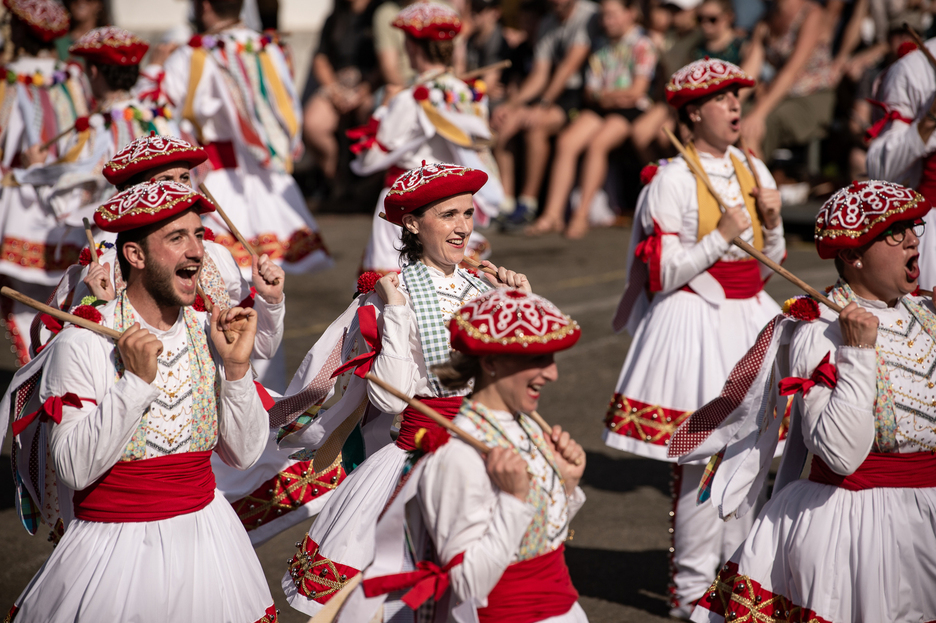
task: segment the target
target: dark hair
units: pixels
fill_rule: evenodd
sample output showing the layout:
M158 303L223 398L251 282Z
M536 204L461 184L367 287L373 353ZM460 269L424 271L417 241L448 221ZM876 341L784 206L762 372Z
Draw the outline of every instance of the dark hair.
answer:
M428 62L446 65L451 65L454 53L454 41L450 39L446 40L418 39L412 38L422 50Z
M448 361L442 364L432 366L431 370L438 378L440 382L447 390L458 390L467 387L472 380L481 376L483 372L480 358L453 350Z
M690 102L685 105L681 107L677 110L677 113L679 121L688 127L691 132L694 128L694 123L689 116L688 112L687 107L689 103L696 103L694 102Z
M836 257L833 259L835 268L839 277L844 279L844 272L845 264L843 260L837 254Z
M734 6L732 0L704 0L700 4L704 4L710 2L717 4L722 10L724 14L735 16L735 11Z
M419 240L417 235L404 226L402 229L401 242L401 246L397 249L400 253L401 258L405 259L407 263L412 263L420 260L423 254L423 245ZM413 216L418 218L423 216L428 210L431 204L427 204L411 212Z
M640 0L611 0L620 4L623 8L629 10L634 9L638 12L638 16L642 15L642 8Z
M124 246L128 243L137 243L146 251L146 239L149 234L155 230L154 225L150 225L119 232L115 241L115 245L118 264L125 283L129 280L131 267L124 254Z
M11 13L11 19L10 23L11 27L10 36L15 49L18 48L23 50L27 55L36 56L42 51L55 49L55 40L44 41L35 35L27 23L15 15Z
M96 29L110 24L110 20L108 14L107 2L104 0L95 0L99 2L101 8L98 12L95 24ZM62 0L62 3L66 9L71 15L71 7L77 0Z
M227 19L232 18L239 18L243 5L243 0L207 0L211 6L213 11L218 17Z
M137 82L139 75L139 64L125 66L92 62L90 65L94 66L103 77L109 89L113 91L130 90Z

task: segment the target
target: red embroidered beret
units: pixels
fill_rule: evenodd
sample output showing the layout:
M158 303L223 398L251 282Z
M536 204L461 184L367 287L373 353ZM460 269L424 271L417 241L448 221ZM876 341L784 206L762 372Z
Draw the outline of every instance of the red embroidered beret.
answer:
M94 216L95 223L103 230L109 232L120 232L160 222L193 207L197 207L200 215L215 211L215 205L204 196L186 185L171 181L145 182L134 186L116 194L96 210Z
M681 68L672 75L665 89L666 99L669 104L678 109L692 101L736 84L742 87L751 87L755 85L756 81L748 75L738 66L723 60L706 58L691 63Z
M581 336L580 326L549 301L540 296L509 288L497 288L474 299L456 312L449 324L452 348L465 354L476 356L507 354L524 354L533 355L556 352L573 346Z
M870 242L886 230L892 223L922 218L931 208L929 202L921 195L913 190L892 182L872 180L868 181L857 181L835 193L822 207L817 215L815 230L815 242L820 258L833 259L841 249L856 248Z
M438 200L464 193L475 193L483 187L488 178L486 172L452 164L440 163L426 164L425 160L421 166L407 171L396 180L386 196L384 203L387 221L402 227L402 216L419 208Z
M83 57L99 64L128 66L140 64L149 47L146 42L127 30L111 26L96 28L85 34L69 47L69 52L74 55Z
M399 13L392 23L394 27L404 30L408 34L418 39L448 40L453 38L461 31L461 23L458 13L453 9L439 3L419 1L406 7Z
M191 169L207 160L207 154L202 148L194 146L181 138L152 134L138 138L121 149L104 167L102 172L107 181L115 185L121 185L139 173L169 163L185 164Z
M64 35L68 32L70 22L68 13L63 6L54 0L3 0L4 6L29 27L33 34L43 41L48 42Z

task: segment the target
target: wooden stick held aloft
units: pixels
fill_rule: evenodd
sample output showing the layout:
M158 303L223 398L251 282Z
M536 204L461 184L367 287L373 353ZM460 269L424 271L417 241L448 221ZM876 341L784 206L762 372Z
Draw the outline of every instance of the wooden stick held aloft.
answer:
M123 333L97 323L74 315L44 304L21 293L8 287L1 287L0 294L24 304L38 311L49 315L63 322L68 322L96 332L104 336L115 340L119 339Z
M256 249L252 246L240 232L226 214L220 205L207 188L202 182L199 186L199 190L214 204L219 215L223 220L231 233L251 255L258 256Z
M483 75L491 71L509 68L512 64L512 60L507 59L461 74L457 76L459 80L466 81Z
M529 415L536 423L542 430L545 436L550 436L552 432L552 428L538 412L534 410ZM579 458L574 461L574 465L578 466L582 464L582 460Z
M420 401L408 396L396 388L377 377L372 373L368 373L365 378L408 404L415 409L467 443L479 452L485 455L489 452L490 448L480 441L453 424L446 418L442 416L437 412Z
M927 47L922 39L912 26L905 22L903 27L913 40L914 42L927 59L932 67L936 70L936 59Z
M89 248L91 255L91 261L97 264L100 263L95 242L92 233L91 228L92 226L87 218L83 218L83 222L86 235L89 244Z
M747 164L751 171L754 178L755 184L758 189L763 188L757 169L751 157L751 152L742 136L739 140L739 145L745 156Z
M775 262L758 250L746 242L737 237L732 240L732 243L798 287L817 300L821 302L834 311L841 312L843 308L836 304L817 290ZM689 156L682 144L669 129L664 127L664 130L671 141L683 157L689 167L702 181L721 207L722 211L726 211L728 207L713 187L708 177Z

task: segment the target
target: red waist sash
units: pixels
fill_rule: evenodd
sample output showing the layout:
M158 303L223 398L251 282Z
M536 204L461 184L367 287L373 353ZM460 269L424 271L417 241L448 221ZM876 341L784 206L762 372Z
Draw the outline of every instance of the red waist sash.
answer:
M855 472L847 476L843 476L834 472L820 457L814 455L808 480L815 482L832 485L852 491L858 491L873 488L923 488L936 487L936 454L928 452L904 453L877 453L871 452Z
M397 446L407 451L415 450L415 436L420 428L428 428L439 427L436 423L408 405L404 412L399 435L396 441ZM451 421L458 414L464 397L416 397L416 399L433 409Z
M183 453L136 461L120 462L115 465L101 478L86 489L75 492L73 499L76 517L86 521L117 523L157 521L195 512L204 508L214 499L215 477L210 464L211 451L200 451Z
M203 148L208 156L209 162L214 170L237 167L237 159L233 143L232 141L220 141L204 144Z
M740 261L718 261L706 270L718 281L722 287L727 299L746 299L756 296L763 288L763 281L760 274L759 262L755 260L742 260ZM686 291L693 291L688 285L681 288Z
M509 565L487 598L488 606L478 610L480 623L507 621L513 623L532 623L567 613L577 601L578 594L572 583L564 557L564 544L553 552Z

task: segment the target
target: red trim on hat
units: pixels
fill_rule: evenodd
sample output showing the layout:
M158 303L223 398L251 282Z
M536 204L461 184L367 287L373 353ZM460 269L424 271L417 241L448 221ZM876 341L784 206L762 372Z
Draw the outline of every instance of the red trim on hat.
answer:
M64 35L68 32L70 21L68 13L61 5L53 0L3 0L4 6L8 9L28 27L39 38L44 42L48 42Z
M94 216L95 223L105 232L121 232L163 221L193 207L197 207L200 215L215 211L215 205L203 195L178 182L163 181L159 182L145 182L132 187L115 195L96 210Z
M127 30L111 26L93 29L78 39L74 44L69 47L69 52L74 55L83 57L90 61L98 64L128 66L138 65L150 47L146 42Z
M753 87L757 82L745 73L740 67L729 62L707 57L683 67L673 74L666 86L665 93L667 101L674 108L678 109L690 102L734 85L742 87Z
M411 36L418 39L447 40L453 39L461 30L461 21L457 12L446 6L432 2L416 2L403 9L392 22L392 26L402 30Z
M186 164L190 170L206 161L208 156L204 149L195 146L179 138L152 134L152 135L136 139L119 151L104 167L102 172L107 181L117 186L122 185L140 173L170 163Z
M484 186L488 178L486 172L452 164L437 163L420 166L405 172L394 182L384 201L386 217L389 222L402 227L402 216L436 201L464 193L474 194Z

